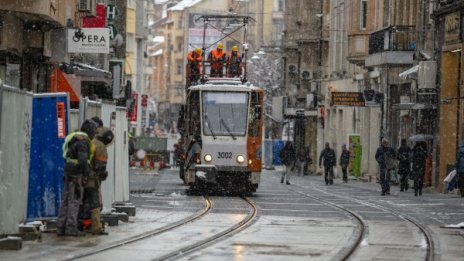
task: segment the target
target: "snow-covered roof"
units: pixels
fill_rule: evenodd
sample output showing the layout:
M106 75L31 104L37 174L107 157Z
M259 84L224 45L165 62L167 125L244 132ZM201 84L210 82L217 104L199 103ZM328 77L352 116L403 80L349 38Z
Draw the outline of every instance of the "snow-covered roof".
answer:
M183 0L176 5L168 9L168 10L173 11L182 11L186 8L192 7L193 6L201 2L203 0Z
M170 0L155 0L155 4L159 5L157 4L163 4L169 1Z

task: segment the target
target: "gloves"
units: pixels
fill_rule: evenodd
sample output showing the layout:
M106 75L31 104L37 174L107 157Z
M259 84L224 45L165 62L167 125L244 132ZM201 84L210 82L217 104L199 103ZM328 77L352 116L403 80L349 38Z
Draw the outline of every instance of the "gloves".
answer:
M99 177L101 181L107 180L105 179L108 177L108 173L106 170L104 171L99 172Z

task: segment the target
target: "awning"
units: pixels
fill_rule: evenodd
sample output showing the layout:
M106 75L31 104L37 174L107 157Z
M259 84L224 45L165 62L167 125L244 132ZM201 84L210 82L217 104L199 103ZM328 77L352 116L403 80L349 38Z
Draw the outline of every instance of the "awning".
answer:
M399 74L399 77L404 80L409 79L417 79L417 75L419 70L419 65L415 65L409 69Z

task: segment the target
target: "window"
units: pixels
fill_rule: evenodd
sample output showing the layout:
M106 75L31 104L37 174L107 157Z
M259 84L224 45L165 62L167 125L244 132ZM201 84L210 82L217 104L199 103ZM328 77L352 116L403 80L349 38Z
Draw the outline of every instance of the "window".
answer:
M181 75L182 73L182 65L177 65L176 75L177 73L177 75Z
M367 0L361 0L360 7L360 29L366 29L367 21Z
M284 0L278 0L278 11L279 11L283 12L284 10Z
M245 136L247 127L248 99L248 94L243 92L228 93L224 92L214 92L203 92L202 98L203 102L203 120L204 124L203 131L204 135L209 136Z

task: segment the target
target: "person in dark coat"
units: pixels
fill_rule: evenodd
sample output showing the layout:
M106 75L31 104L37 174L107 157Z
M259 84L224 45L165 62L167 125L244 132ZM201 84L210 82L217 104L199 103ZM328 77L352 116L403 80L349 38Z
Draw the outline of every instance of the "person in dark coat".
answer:
M348 183L347 170L349 163L350 157L350 153L345 144L342 146L342 150L339 162L340 167L341 165L343 176L343 182Z
M375 158L379 165L380 171L380 182L382 191L381 194L382 196L389 195L390 193L390 184L389 186L390 178L390 172L391 168L389 163L387 162L391 162L391 159L395 159L395 150L391 147L388 146L388 140L384 139L382 139L381 145L377 150L375 156Z
M400 148L398 149L397 158L399 162L398 174L400 175L400 186L401 192L406 191L407 191L409 187L408 183L408 179L411 169L411 150L407 143L406 139L402 139Z
M325 148L321 153L319 159L319 166L320 168L323 163L324 167L324 171L325 175L324 176L326 185L332 185L334 176L333 167L335 166L336 162L336 157L335 152L331 147L330 149L330 145L327 141L325 144Z
M461 197L464 197L464 141L459 145L458 152L456 158L456 176L455 178L457 183L457 187L460 191Z
M284 181L285 178L287 183L285 184L290 185L289 179L290 179L291 170L295 163L296 158L296 154L293 145L291 141L288 141L285 146L280 153L279 156L282 162L285 166L285 170L282 175L281 182L282 184Z
M95 153L95 149L91 141L95 136L97 127L95 122L86 119L83 123L79 132L73 132L66 137L63 146L63 158L65 159L64 172L64 186L63 195L57 222L57 233L60 237L64 235L71 236L81 236L86 234L78 230L78 217L79 211L83 198L83 190L90 173L90 164Z
M421 142L416 142L416 143L412 150L412 173L414 180L414 185L415 195L416 197L419 193L420 197L422 194L422 189L424 181L426 165L426 160L428 156L427 148L427 144L423 141L419 141Z

